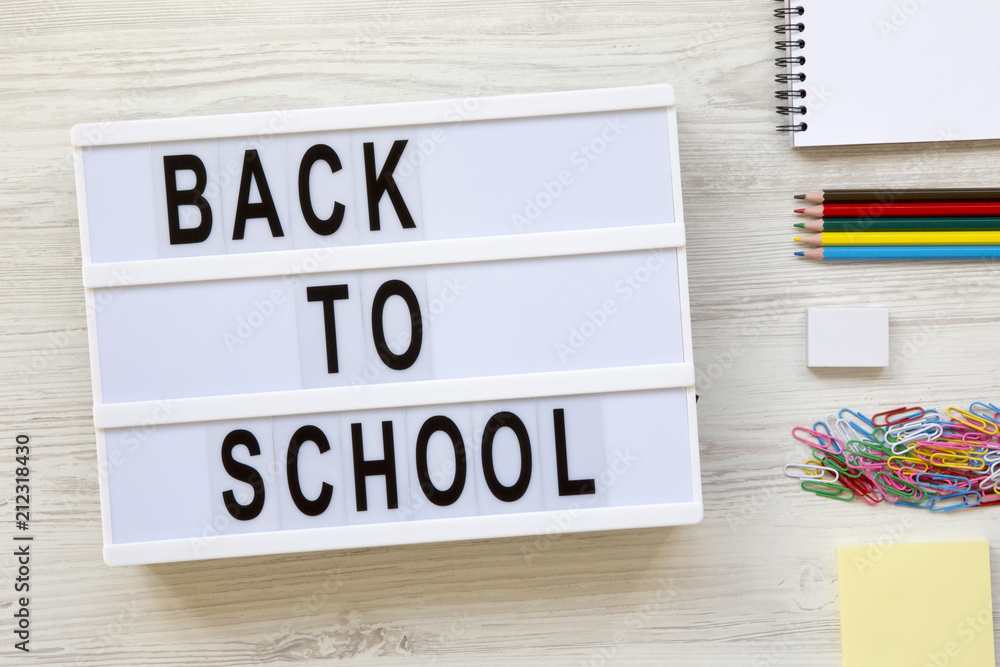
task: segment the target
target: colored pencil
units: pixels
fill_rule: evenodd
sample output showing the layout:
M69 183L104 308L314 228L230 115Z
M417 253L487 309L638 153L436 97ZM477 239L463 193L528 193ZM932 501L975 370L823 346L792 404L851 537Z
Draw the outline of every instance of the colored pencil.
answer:
M800 237L794 240L815 245L828 246L907 246L1000 245L1000 231L891 231L847 232L827 232Z
M901 230L922 231L948 230L952 231L973 230L1000 230L1000 217L929 217L925 218L845 218L829 220L815 219L800 223L796 223L795 227L817 232L842 231L854 231L852 232Z
M974 187L976 188L934 188L926 189L914 188L882 189L827 189L796 195L795 198L817 203L857 203L878 202L882 203L899 202L979 202L1000 201L1000 189L996 188Z
M898 246L814 248L809 250L796 252L798 256L826 261L885 261L908 260L971 260L1000 259L1000 245L988 246Z
M935 217L958 216L1000 216L1000 202L940 202L936 203L886 204L877 203L861 204L823 204L796 210L795 212L820 217L844 218L849 217Z

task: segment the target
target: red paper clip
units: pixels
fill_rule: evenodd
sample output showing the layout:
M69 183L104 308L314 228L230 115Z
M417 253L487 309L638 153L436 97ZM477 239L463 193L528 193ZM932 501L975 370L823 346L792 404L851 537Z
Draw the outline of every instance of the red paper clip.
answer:
M917 419L923 416L925 413L924 409L920 407L904 407L876 414L872 418L872 423L877 427L885 427ZM888 418L897 415L905 415L899 419L891 420ZM919 411L916 415L904 416L911 411ZM885 416L884 423L879 423L878 418Z
M868 478L863 476L856 478L842 477L839 481L850 489L867 504L874 505L882 501L884 496L880 489Z

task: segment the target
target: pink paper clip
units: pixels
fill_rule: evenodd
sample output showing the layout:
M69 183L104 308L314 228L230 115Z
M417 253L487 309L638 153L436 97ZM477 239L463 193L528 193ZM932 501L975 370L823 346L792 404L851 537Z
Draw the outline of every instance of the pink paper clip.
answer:
M792 436L800 442L828 453L839 455L843 453L845 449L843 441L831 435L803 427L796 427L792 429ZM796 433L800 431L804 432L816 438L816 441L801 437ZM831 449L824 445L822 441L828 441L835 444L835 448Z

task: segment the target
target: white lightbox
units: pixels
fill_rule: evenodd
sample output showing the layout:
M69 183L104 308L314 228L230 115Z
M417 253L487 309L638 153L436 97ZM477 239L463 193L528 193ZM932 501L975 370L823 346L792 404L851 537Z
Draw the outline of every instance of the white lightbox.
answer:
M106 562L119 565L411 543L697 523L702 513L689 307L673 89L655 86L286 112L77 125L73 127Z

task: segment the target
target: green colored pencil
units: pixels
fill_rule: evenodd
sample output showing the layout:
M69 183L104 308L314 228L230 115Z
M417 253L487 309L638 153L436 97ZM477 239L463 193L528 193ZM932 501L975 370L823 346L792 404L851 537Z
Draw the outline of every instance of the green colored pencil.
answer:
M817 219L795 224L795 226L817 232L842 231L856 232L871 231L973 231L1000 230L1000 217L936 217L902 218L840 218L833 220Z

